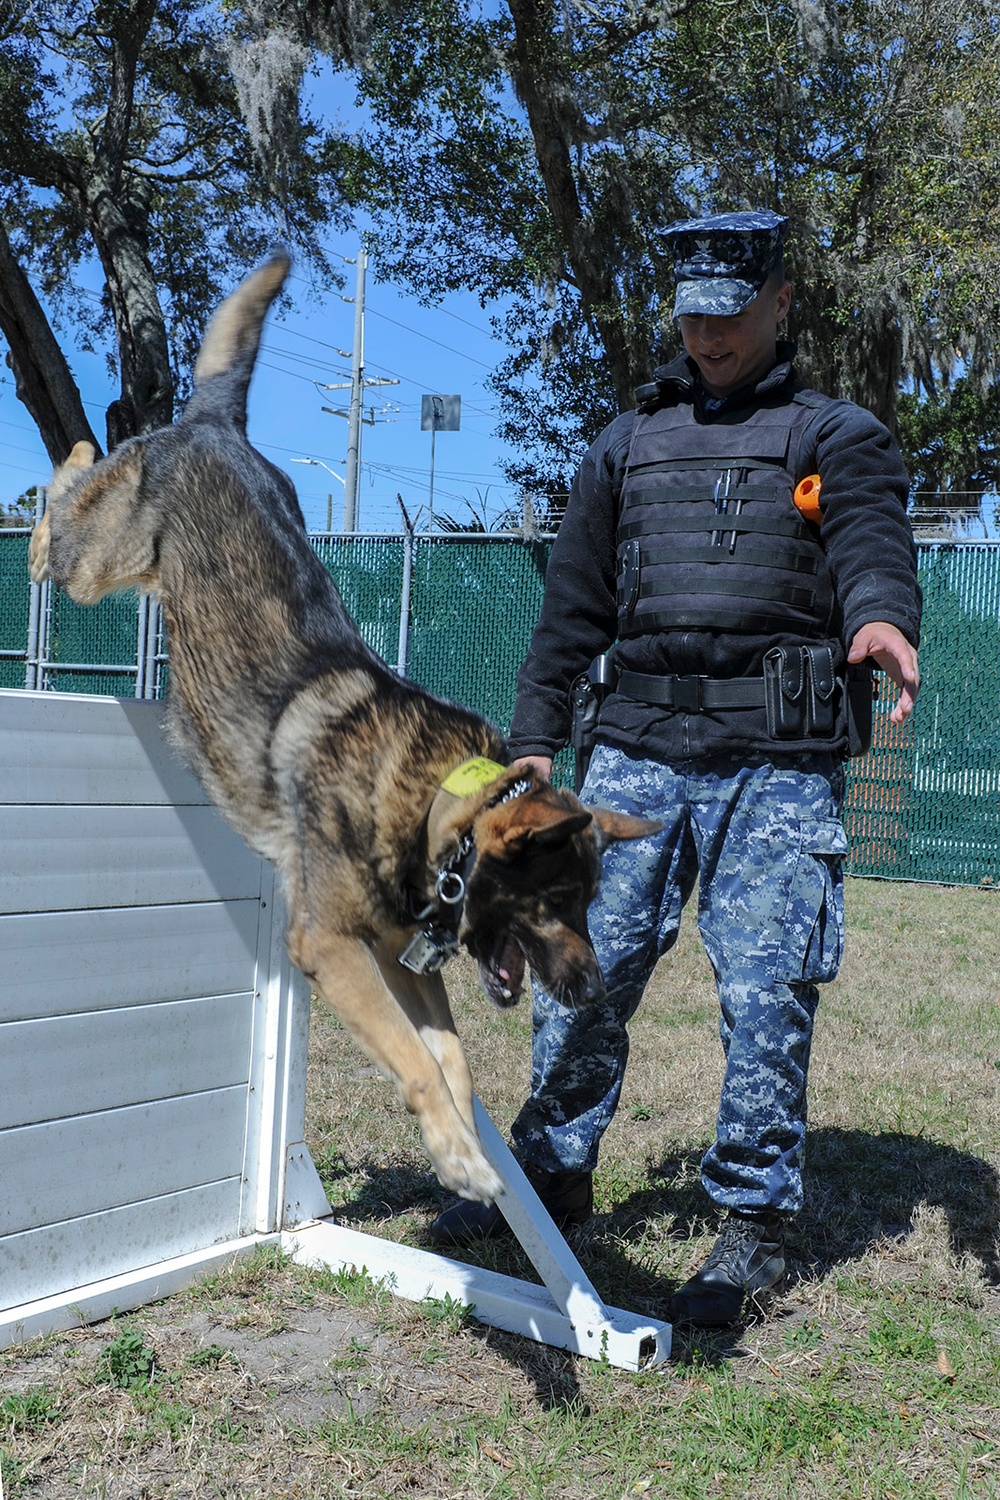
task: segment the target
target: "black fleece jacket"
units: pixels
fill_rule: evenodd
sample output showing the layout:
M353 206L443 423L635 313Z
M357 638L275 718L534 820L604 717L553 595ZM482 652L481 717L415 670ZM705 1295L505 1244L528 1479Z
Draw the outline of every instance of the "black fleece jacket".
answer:
M643 673L698 673L717 678L760 674L764 653L784 639L718 631L669 631L617 642L616 553L619 500L635 415L627 411L607 426L582 460L550 558L541 613L517 681L517 696L509 737L512 755L553 755L569 741L569 688L595 657L613 646L616 665ZM897 448L887 429L869 412L847 401L830 401L811 426L803 472L821 475L823 515L821 533L838 601L840 646L845 651L859 628L876 620L896 625L914 646L919 638L921 600L911 528L905 514L909 483ZM719 754L769 754L780 747L768 737L763 709L692 714L655 707L612 693L603 705L597 738L634 755L664 761ZM665 399L690 403L699 424L756 410L766 400L803 389L792 368L793 345L778 344L778 363L759 384L718 400L705 393L693 362L684 356L655 372ZM783 753L822 747L846 754L846 734L834 741L781 743Z

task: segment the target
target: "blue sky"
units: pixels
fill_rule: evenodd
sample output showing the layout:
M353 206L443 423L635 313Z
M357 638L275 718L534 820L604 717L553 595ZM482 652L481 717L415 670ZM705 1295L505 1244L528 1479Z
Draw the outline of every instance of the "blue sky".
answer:
M438 433L435 447L434 510L465 519L468 502L494 516L517 498L496 464L502 450L492 435L497 420L495 401L484 382L505 351L490 332L489 317L468 294L453 294L439 308L427 308L376 278L377 242L372 243L366 284L365 375L398 379L399 385L368 388L366 406L375 406L377 422L362 427L359 530L400 530L399 491L411 518L425 520L430 476L430 434L419 429L422 394L459 394L462 398L461 429L456 433ZM348 379L353 343L354 307L355 265L343 264L346 280L342 293L311 282L309 267L293 268L289 288L294 306L287 315L272 314L267 325L250 398L249 432L255 445L294 479L310 529L324 529L331 492L334 530L342 526L344 486L320 465L343 475L347 443L347 420L323 413L323 406L346 407L348 391L322 391L321 386ZM11 373L0 365L0 503L6 503L50 474L48 459L28 413L15 396ZM104 370L103 358L66 349L95 431L103 435L105 408L117 391ZM355 233L329 238L335 261L356 257L360 241Z
M437 434L435 442L434 510L465 519L469 504L494 516L517 498L496 464L502 450L492 435L498 419L495 400L485 384L505 351L490 332L489 316L472 296L454 293L439 308L427 308L374 277L377 246L371 246L365 298L364 375L399 380L399 384L367 388L366 413L375 408L375 425L363 424L358 527L363 530L400 529L400 514L396 496L399 492L412 519L426 520L430 478L431 436L420 428L421 397L425 394L461 395L461 430ZM347 444L347 420L323 412L323 406L347 407L348 390L321 391L317 386L348 380L351 362L337 352L353 349L354 304L341 299L355 294L356 266L344 264L347 281L342 295L311 285L293 268L290 290L296 306L289 318L269 323L251 394L250 429L253 442L294 477L310 528L326 527L327 497L332 491L334 527L342 524L344 487L321 467L294 461L309 457L343 475ZM354 258L359 241L343 236L331 242L341 256Z
M399 380L399 385L373 386L366 391L366 414L374 406L376 423L362 425L358 530L400 530L399 492L414 523L427 524L432 436L419 427L423 394L460 395L461 430L436 435L433 511L467 521L470 509L493 518L519 499L497 466L502 450L493 434L498 418L495 400L485 381L507 351L492 335L489 315L469 293L454 293L431 309L378 277L378 236L370 236L365 304L364 375ZM293 477L310 530L326 529L329 495L334 530L344 523L344 485L326 470L344 476L348 429L346 419L324 413L323 407L347 407L349 391L323 391L322 386L348 380L354 328L355 259L367 224L361 220L353 231L327 235L331 258L345 273L343 289L321 285L308 265L293 266L288 288L293 306L288 313L271 312L250 394L249 434L256 447ZM50 463L28 413L16 397L11 372L0 361L0 505L50 476ZM350 78L323 64L305 82L306 110L349 131L364 122ZM90 355L69 346L62 341L95 433L103 438L105 410L119 390L107 373L103 355Z

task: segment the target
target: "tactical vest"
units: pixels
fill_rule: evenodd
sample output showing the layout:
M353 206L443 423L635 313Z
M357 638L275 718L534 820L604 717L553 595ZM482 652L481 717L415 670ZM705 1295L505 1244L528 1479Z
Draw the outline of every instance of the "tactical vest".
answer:
M637 413L622 490L618 536L619 637L626 638L679 630L731 631L749 635L794 634L810 640L828 635L835 594L816 524L805 521L794 506L793 489L806 472L799 461L806 429L829 399L807 389L780 406L758 408L741 421L726 418L699 424L689 402Z

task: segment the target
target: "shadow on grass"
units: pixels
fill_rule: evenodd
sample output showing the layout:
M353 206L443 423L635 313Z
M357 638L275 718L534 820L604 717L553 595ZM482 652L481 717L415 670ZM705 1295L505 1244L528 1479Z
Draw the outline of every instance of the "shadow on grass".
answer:
M437 1211L443 1202L442 1190L431 1172L415 1166L411 1160L374 1164L362 1161L349 1166L338 1154L328 1153L316 1157L316 1166L338 1222L350 1226L385 1222L414 1211ZM345 1193L343 1184L353 1180L353 1186Z
M987 1282L1000 1285L998 1242L1000 1235L1000 1174L982 1158L921 1136L892 1133L877 1134L825 1127L810 1131L807 1142L806 1207L799 1221L803 1252L808 1261L810 1277L824 1275L834 1265L858 1257L882 1239L904 1236L911 1230L914 1211L923 1204L942 1210L946 1218L952 1254L973 1256Z
M376 1166L363 1163L351 1166L332 1152L316 1161L323 1184L334 1205L334 1216L339 1223L378 1233L378 1226L406 1214L430 1212L435 1215L451 1200L431 1173L404 1161ZM573 1361L568 1354L488 1326L471 1323L466 1331L518 1369L534 1384L539 1406L544 1409L581 1410L582 1399ZM454 1259L538 1284L541 1280L518 1243L513 1238L471 1246L467 1252L455 1251ZM405 1239L441 1253L438 1247L431 1244L424 1223ZM355 1179L348 1197L343 1194L343 1184Z
M951 1253L974 1257L986 1282L1000 1285L1000 1173L982 1158L923 1136L822 1127L808 1131L806 1154L805 1206L795 1222L792 1253L800 1279L819 1279L837 1265L856 1259L885 1239L900 1238L912 1231L914 1212L922 1205L940 1209L947 1220ZM671 1238L697 1237L713 1229L718 1217L696 1180L701 1155L688 1149L667 1156L649 1170L651 1189L634 1193L614 1210L612 1221L624 1239L638 1238L648 1218L667 1213L673 1218Z
M915 1212L923 1204L942 1210L947 1222L951 1252L974 1257L988 1283L1000 1284L1000 1174L981 1158L921 1136L820 1127L809 1132L807 1144L806 1203L789 1240L789 1284L816 1281L887 1240L910 1233ZM673 1242L704 1241L692 1254L688 1275L708 1247L720 1217L697 1182L701 1151L685 1148L670 1152L647 1170L647 1185L627 1193L612 1210L567 1233L568 1242L606 1304L659 1320L668 1320L669 1299L679 1283L652 1270L648 1253L632 1254L629 1249L666 1236ZM448 1200L431 1173L406 1162L351 1169L327 1159L320 1174L337 1200L336 1180L364 1175L334 1211L339 1222L374 1225L406 1213L435 1214ZM541 1406L574 1406L580 1399L571 1357L485 1327L477 1330L489 1345L534 1381ZM675 1326L672 1362L676 1365L717 1365L741 1356L740 1328L706 1330ZM535 1283L541 1279L516 1240L510 1237L482 1242L451 1252L453 1258ZM406 1237L432 1249L423 1225Z

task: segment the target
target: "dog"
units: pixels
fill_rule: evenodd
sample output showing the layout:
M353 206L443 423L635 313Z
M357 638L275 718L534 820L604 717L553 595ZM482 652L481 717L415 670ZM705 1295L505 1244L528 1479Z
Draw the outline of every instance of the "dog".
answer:
M281 874L289 914L286 939L290 957L382 1072L394 1081L442 1185L463 1197L492 1201L503 1185L483 1153L473 1119L471 1077L450 1011L440 968L460 943L477 959L485 994L499 1006L516 1003L527 963L544 986L570 1007L592 1003L605 993L585 922L608 841L640 837L658 824L590 807L528 770L509 765L504 739L486 719L400 678L364 642L329 575L312 550L291 480L252 447L246 437L247 397L265 316L289 273L289 257L277 252L223 302L209 324L196 362L193 393L177 424L127 441L99 463L87 443L78 443L48 488L47 508L31 539L29 568L36 583L50 577L83 605L131 585L159 597L168 629L170 657L169 732L223 815Z

